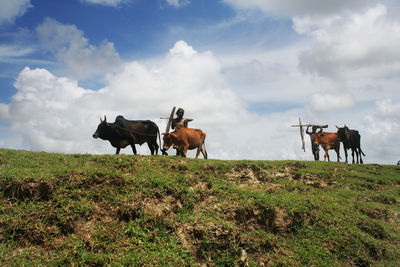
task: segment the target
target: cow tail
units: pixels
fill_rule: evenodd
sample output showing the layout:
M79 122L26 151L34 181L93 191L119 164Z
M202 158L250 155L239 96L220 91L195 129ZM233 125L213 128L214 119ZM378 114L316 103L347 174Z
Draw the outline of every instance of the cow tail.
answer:
M159 141L159 146L161 154L162 154L162 149L161 145L163 144L161 144L160 133L158 126L157 128L157 133ZM157 153L155 154L158 154L158 151L156 151Z
M361 147L359 147L359 149L360 153L364 156L366 156L362 150L361 151Z

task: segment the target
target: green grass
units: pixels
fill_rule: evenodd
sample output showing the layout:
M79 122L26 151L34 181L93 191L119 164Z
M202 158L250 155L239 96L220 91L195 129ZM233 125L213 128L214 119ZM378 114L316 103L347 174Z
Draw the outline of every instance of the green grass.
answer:
M207 264L222 266L242 265L305 266L400 266L400 170L397 166L367 165L350 165L339 163L284 161L233 161L190 159L172 156L92 155L68 155L0 149L0 266L119 265L144 265L189 266Z

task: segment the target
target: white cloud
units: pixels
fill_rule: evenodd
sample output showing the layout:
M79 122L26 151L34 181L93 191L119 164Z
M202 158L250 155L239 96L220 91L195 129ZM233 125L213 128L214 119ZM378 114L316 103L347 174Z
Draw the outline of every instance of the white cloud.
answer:
M172 6L176 8L182 7L187 5L191 2L188 0L166 0L167 4Z
M368 115L366 115L362 121L364 125L363 129L366 134L364 136L364 151L367 155L368 151L379 155L379 160L393 164L395 164L400 158L397 149L399 143L398 138L398 134L400 130L400 101L395 102L390 99L384 99L375 102L375 108L369 111Z
M39 38L47 50L54 54L57 60L66 65L70 76L77 79L86 79L96 75L103 75L117 70L120 66L120 61L119 54L115 51L114 44L106 40L103 41L98 47L90 44L81 30L77 29L75 25L65 25L48 18L40 25L36 29Z
M28 9L32 7L30 0L0 0L0 7L1 5L0 14L0 25L6 23L13 23L17 17L19 17L25 14Z
M333 95L331 94L316 94L311 97L311 102L308 106L310 112L318 112L316 113L323 112L329 112L338 110L347 109L353 106L355 101L354 101L353 97L349 94L340 95L338 94Z
M354 10L365 7L372 3L383 2L378 0L354 0L350 1L346 0L324 1L318 0L295 0L297 1L289 0L223 0L227 3L230 4L239 9L246 9L257 8L268 14L274 14L292 16L296 16L322 14L330 14L337 13L344 10Z
M321 76L339 80L364 80L367 78L369 80L397 76L400 71L400 32L400 21L389 19L386 15L388 10L382 5L378 5L365 11L366 12L321 18L312 17L294 18L294 28L300 33L309 35L315 44L300 56L302 70L316 73Z
M119 5L126 3L128 3L132 0L81 0L81 2L85 2L91 4L97 4L107 6L116 7L121 6Z
M0 45L0 62L7 62L11 59L13 58L17 58L26 56L34 52L34 49L30 48L24 48L15 46L5 45Z

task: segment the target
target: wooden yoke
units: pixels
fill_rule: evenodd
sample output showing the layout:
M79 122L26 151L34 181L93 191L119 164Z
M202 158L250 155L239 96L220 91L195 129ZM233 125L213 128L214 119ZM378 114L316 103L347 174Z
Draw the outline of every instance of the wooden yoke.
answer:
M328 128L328 125L323 125L307 124L302 124L301 119L299 116L299 124L297 125L293 125L290 127L299 127L301 140L302 142L302 148L304 151L305 153L305 145L304 136L303 127L308 127L313 126L321 129L326 128Z

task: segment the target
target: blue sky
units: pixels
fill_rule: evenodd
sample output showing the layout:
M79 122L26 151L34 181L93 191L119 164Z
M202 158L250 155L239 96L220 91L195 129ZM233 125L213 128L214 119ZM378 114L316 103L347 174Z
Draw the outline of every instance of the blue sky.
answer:
M130 119L152 119L164 130L165 121L158 119L169 113L173 105L185 107L187 116L195 118L191 126L206 131L210 158L227 159L291 159L312 160L311 151L303 152L299 147L300 142L297 130L289 127L301 117L304 122L329 124L328 131L336 131L335 125L347 125L360 131L367 162L391 164L398 161L399 154L391 149L395 145L399 146L398 135L400 128L400 100L398 93L400 75L400 20L397 15L400 7L396 0L321 1L317 0L153 0L72 0L68 1L32 0L0 0L0 147L64 153L113 153L114 149L107 143L89 138L99 122L98 117L105 115L112 121L119 113ZM149 154L147 147L143 146L138 151L142 154ZM337 159L331 151L331 158ZM132 153L126 148L124 153Z

